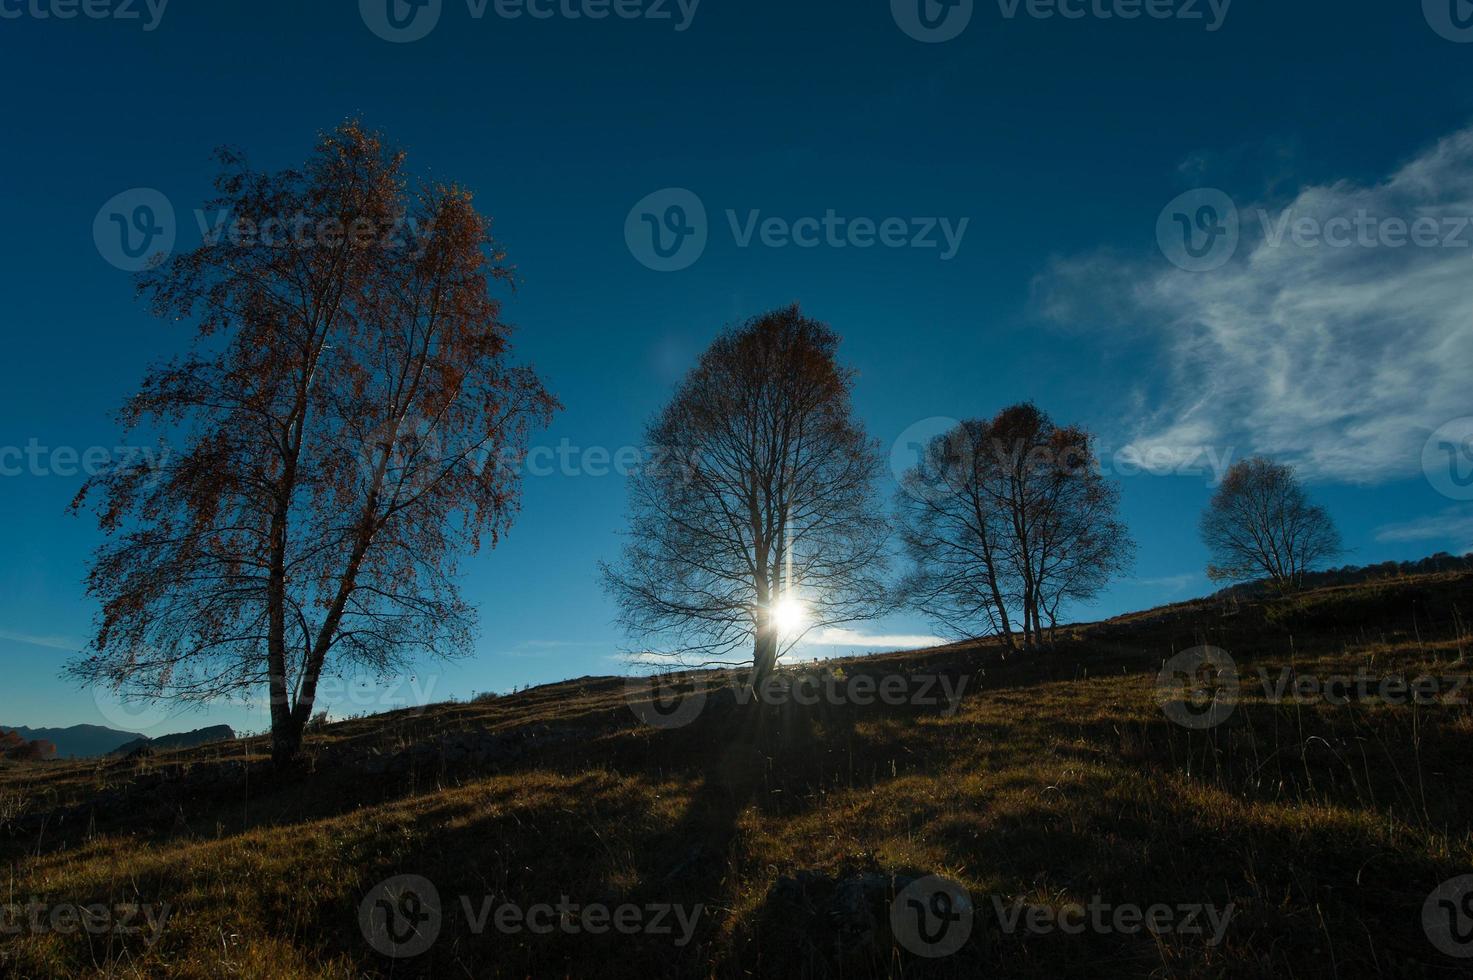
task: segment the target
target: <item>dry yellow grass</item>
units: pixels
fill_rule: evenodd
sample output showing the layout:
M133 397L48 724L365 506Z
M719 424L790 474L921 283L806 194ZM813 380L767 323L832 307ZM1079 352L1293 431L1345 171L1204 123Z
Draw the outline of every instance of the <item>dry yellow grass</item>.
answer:
M0 972L19 977L696 976L1467 976L1466 963L1442 955L1423 933L1422 903L1438 883L1473 870L1472 716L1468 705L1269 704L1256 673L1453 675L1465 670L1470 578L1443 576L1321 591L1292 601L1225 606L1202 601L1069 631L1054 653L1005 659L991 642L843 662L845 673L943 673L971 678L957 713L905 706L737 707L718 697L692 726L666 731L642 725L628 709L620 679L586 678L473 705L458 704L335 725L312 740L314 771L292 780L271 777L257 744L209 747L138 762L68 763L0 768L4 903L167 905L172 912L156 937L31 932L0 937ZM870 939L840 942L795 917L775 884L804 870L833 876L945 874L968 888L979 912L971 941L952 957L924 960L893 944L884 921ZM517 903L674 903L703 907L691 942L679 947L670 936L474 931L459 896ZM1100 896L1111 904L1206 903L1234 909L1220 944L1191 935L1001 931L992 897L1061 909ZM1231 651L1244 679L1242 703L1223 726L1196 732L1169 723L1156 700L1155 675L1165 657L1205 642ZM359 927L359 905L376 883L401 873L433 880L446 906L438 941L423 955L394 961L372 950ZM423 753L409 770L383 772L363 760L485 732L515 740L523 749L482 758Z

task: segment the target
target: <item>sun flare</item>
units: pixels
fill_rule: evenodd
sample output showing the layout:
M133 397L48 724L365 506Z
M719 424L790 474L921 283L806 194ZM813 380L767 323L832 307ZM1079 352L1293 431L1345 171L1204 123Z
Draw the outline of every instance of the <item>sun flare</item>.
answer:
M772 616L773 622L780 635L787 636L794 636L802 631L807 620L807 609L801 601L791 596L785 596L772 607Z

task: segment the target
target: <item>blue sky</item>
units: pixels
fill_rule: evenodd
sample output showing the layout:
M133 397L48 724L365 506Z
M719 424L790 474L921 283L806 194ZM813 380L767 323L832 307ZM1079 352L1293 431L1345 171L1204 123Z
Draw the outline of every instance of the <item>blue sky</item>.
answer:
M523 514L506 542L465 561L465 592L482 610L477 657L423 668L336 708L341 713L619 670L621 645L594 564L617 553L625 486L599 469L597 452L639 445L643 424L721 325L795 300L844 335L843 357L860 371L856 405L870 431L899 461L930 419L986 415L1023 398L1099 434L1140 549L1134 573L1074 616L1088 619L1208 592L1195 520L1211 491L1211 466L1260 450L1297 463L1340 524L1355 563L1473 548L1473 509L1422 463L1433 430L1467 438L1473 231L1456 227L1473 209L1473 47L1437 3L1179 0L1153 9L1172 16L1120 18L1130 0L1065 4L1080 17L1034 17L1057 6L980 0L950 10L952 39L926 43L906 1L818 2L623 0L623 16L571 18L599 0L538 3L546 18L505 16L526 5L442 0L433 30L405 44L380 38L387 3L185 2L97 6L124 16L59 18L53 0L0 0L0 76L8 92L0 164L5 243L7 383L0 390L0 537L1 723L33 726L93 722L160 733L220 721L259 730L264 718L236 705L183 716L128 712L58 679L59 666L87 637L93 611L79 586L97 531L64 511L82 478L51 450L116 446L112 412L153 360L182 348L187 330L150 319L94 237L94 219L116 194L152 188L175 207L178 245L194 245L216 144L240 145L261 168L299 163L317 132L355 114L408 148L414 169L473 187L524 280L507 304L522 359L534 363L567 408L541 437L555 472L527 477ZM624 234L637 202L687 190L705 211L705 250L678 272L649 269ZM1218 268L1192 272L1171 264L1157 229L1195 211L1202 187L1237 206L1237 240ZM859 625L835 653L932 633L927 622L900 615ZM859 239L776 247L831 214ZM1399 243L1396 222L1430 218L1424 244ZM889 218L906 244L858 246ZM1340 244L1334 219L1364 216L1351 245Z

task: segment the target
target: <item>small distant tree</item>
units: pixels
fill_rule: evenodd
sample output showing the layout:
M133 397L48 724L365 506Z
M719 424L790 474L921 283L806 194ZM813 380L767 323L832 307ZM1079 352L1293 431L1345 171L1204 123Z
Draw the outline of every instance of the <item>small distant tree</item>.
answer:
M58 751L55 744L46 740L34 740L27 743L23 749L14 758L23 761L51 761L57 757Z
M630 491L631 526L620 563L602 566L607 588L619 606L622 624L655 654L682 666L752 663L754 683L765 681L783 653L811 630L871 617L881 608L887 594L882 580L886 526L876 504L875 484L882 465L878 450L852 412L851 394L855 374L837 362L838 337L828 326L803 315L796 305L759 316L718 336L646 431L655 460L632 477Z
M46 740L26 740L17 733L0 730L0 758L16 761L51 761L57 757L57 749L54 743Z
M284 766L296 759L323 672L353 665L378 674L399 668L415 654L453 656L469 652L474 615L455 585L456 556L506 532L521 489L517 466L531 427L544 424L558 405L531 371L510 362L510 334L489 285L511 277L484 218L461 187L411 182L399 152L351 121L321 137L305 168L272 173L253 171L237 151L223 150L213 212L227 215L232 229L144 274L139 288L161 317L198 324L191 353L153 368L120 414L125 427L145 426L169 435L172 446L157 465L130 462L103 473L84 486L73 507L96 495L100 525L109 537L95 555L86 583L102 610L89 655L72 665L74 676L136 696L205 701L236 692L268 695L274 760Z
M1201 519L1201 535L1212 556L1207 572L1211 580L1233 582L1263 578L1279 591L1291 591L1300 588L1308 571L1343 554L1342 540L1326 509L1310 502L1292 467L1255 456L1232 465Z
M1128 531L1118 517L1118 490L1100 474L1091 435L1079 427L1060 427L1031 403L1007 407L991 420L968 420L924 446L917 464L903 476L897 499L902 541L913 566L898 586L901 598L950 631L964 635L1000 633L1010 649L1036 649L1051 637L1066 603L1093 599L1113 575L1128 567L1134 550Z

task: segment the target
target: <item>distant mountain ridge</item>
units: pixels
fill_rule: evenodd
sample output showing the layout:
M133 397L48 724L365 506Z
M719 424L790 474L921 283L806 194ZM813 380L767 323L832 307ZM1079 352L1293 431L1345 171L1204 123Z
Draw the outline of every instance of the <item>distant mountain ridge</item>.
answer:
M232 740L236 737L233 729L226 725L211 726L188 732L165 735L152 739L139 733L122 731L101 726L84 724L61 728L32 728L0 725L0 731L13 731L27 741L48 741L56 746L58 758L95 758L117 753L121 750L132 751L144 744L158 750L185 748L215 741Z
M125 755L145 746L156 751L186 748L213 742L234 740L236 734L231 727L226 725L219 725L198 729L193 731L162 736L152 739L140 737L115 749L109 755Z

